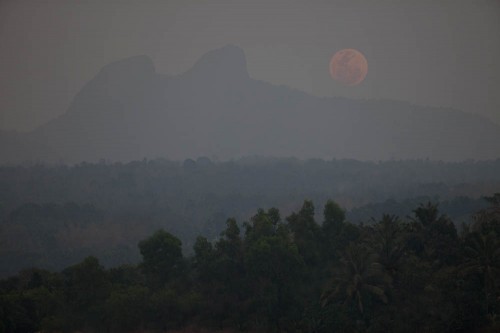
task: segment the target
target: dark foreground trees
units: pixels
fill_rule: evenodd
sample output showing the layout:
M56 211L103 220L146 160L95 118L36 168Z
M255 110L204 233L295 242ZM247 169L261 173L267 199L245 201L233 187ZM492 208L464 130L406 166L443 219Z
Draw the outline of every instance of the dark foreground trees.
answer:
M475 222L458 233L450 219L440 214L436 205L429 203L416 208L412 219L404 221L395 216L386 215L371 225L354 225L346 221L344 211L331 200L325 205L322 224L317 222L313 202L306 201L300 210L283 219L277 209L259 210L249 221L239 225L235 219L229 219L220 237L213 241L198 236L191 256L183 257L180 239L161 229L138 244L143 258L141 264L104 269L95 257L91 257L58 273L35 269L26 270L13 277L0 281L0 332L71 332L76 330L96 332L170 331L193 325L215 331L219 330L273 332L494 332L500 330L500 227L499 194L489 199L490 207L475 215Z

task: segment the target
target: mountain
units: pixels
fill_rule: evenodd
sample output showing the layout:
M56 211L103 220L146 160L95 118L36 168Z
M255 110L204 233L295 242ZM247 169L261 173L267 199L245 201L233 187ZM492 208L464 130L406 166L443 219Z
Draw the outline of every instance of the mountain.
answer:
M215 156L221 159L252 155L334 158L352 158L366 160L425 158L450 161L469 159L495 159L500 157L500 127L486 118L456 110L418 106L402 102L382 100L355 100L343 98L320 98L283 86L278 86L253 79L248 75L244 51L238 47L230 45L208 52L189 70L181 75L169 76L156 73L153 62L146 56L138 56L115 62L104 67L75 97L66 113L28 133L0 133L0 162L42 161L65 162L95 161L102 158L113 161L124 161L136 159L162 157L173 159L202 156Z

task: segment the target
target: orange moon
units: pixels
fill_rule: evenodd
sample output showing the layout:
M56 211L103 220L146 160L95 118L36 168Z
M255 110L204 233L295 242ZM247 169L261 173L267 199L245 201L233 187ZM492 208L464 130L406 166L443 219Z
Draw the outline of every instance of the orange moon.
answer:
M343 84L349 86L354 86L360 84L366 77L368 70L368 63L364 55L360 52L354 49L342 49L333 55L330 61L329 68L331 77Z

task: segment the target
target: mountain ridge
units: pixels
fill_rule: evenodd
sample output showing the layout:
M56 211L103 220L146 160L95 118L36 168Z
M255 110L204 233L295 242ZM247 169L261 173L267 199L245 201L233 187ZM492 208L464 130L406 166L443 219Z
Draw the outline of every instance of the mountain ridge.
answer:
M248 73L245 52L237 46L228 45L205 54L186 72L173 77L156 73L153 61L145 55L126 58L104 66L82 89L74 98L66 113L25 134L18 133L14 139L0 141L0 162L18 162L28 160L78 162L102 159L124 161L136 159L162 157L177 159L200 156L215 156L224 160L249 155L308 158L353 158L361 160L372 160L426 158L449 161L471 159L494 159L500 157L500 126L483 117L447 108L424 107L400 101L376 100L355 100L339 97L317 97L283 86L278 86L251 78Z

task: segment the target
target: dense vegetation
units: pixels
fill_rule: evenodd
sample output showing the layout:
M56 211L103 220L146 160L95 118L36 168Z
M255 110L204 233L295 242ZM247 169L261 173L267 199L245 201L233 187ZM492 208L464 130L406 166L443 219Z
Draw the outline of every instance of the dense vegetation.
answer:
M190 256L183 256L181 241L166 230L159 230L138 243L142 259L140 264L105 269L94 256L57 273L38 269L27 270L0 282L0 332L73 331L120 332L144 330L161 331L179 329L188 325L216 330L226 328L234 331L281 332L492 332L500 330L500 192L487 199L489 206L474 214L474 223L458 232L449 217L440 214L436 205L429 203L419 205L413 212L412 220L404 221L393 215L384 215L372 225L356 225L346 221L345 213L335 201L325 203L321 225L315 218L313 202L305 201L299 210L282 219L277 209L261 210L240 226L235 219L227 219L225 229L217 240L212 242L201 236L197 238ZM96 214L89 208L88 214Z
M398 215L406 222L413 208L425 201L439 202L441 211L451 217L458 227L464 222L470 222L470 214L486 207L479 197L497 192L500 187L500 161L449 163L418 160L412 161L362 162L351 160L312 160L248 158L227 162L213 162L206 157L181 163L164 160L145 160L125 164L85 163L72 166L54 165L0 166L0 278L15 274L21 269L34 266L51 270L58 270L78 262L90 255L96 256L104 267L112 267L126 263L135 264L142 260L136 244L158 229L164 228L182 240L184 253L191 254L197 235L202 235L213 242L225 227L226 218L233 217L240 221L248 220L259 207L277 207L285 217L300 208L303 198L308 198L322 207L330 197L347 209L345 218L352 223L372 223L372 218L379 221L384 213Z

